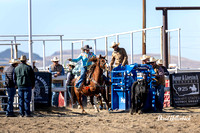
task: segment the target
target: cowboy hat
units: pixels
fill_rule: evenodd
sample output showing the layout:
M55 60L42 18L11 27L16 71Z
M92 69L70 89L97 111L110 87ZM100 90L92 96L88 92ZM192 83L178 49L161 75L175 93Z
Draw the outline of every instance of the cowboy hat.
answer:
M29 60L26 58L26 55L21 55L20 59L18 60L23 61Z
M66 65L68 66L76 66L76 63L74 62L68 62L70 63Z
M19 64L21 62L17 59L12 59L8 62L11 64Z
M158 65L163 64L162 58L161 60L160 58L157 62Z
M0 69L4 69L5 66L0 66Z
M80 49L84 50L88 50L93 48L88 45L86 45Z
M110 48L114 48L114 46L117 46L121 43L112 42L112 46L110 46Z
M150 58L150 56L144 55L143 54L141 58L140 56L140 60L145 60Z
M53 57L54 58L50 60L53 61L51 62L58 61L60 60L56 57Z
M158 60L153 57L150 57L149 59L149 63L152 63L157 61Z

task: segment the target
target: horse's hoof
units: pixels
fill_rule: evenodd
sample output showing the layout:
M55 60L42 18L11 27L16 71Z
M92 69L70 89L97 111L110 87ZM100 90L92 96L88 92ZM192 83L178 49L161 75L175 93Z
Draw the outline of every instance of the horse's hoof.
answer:
M86 114L88 113L84 110L83 109L82 114Z
M138 114L143 114L143 111L139 110L141 111L138 111Z
M113 111L110 107L108 110L109 111Z

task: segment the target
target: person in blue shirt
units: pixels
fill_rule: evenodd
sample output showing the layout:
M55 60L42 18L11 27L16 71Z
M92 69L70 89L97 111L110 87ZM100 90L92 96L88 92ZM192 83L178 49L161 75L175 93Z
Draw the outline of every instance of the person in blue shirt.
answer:
M93 48L88 45L86 45L80 49L84 50L82 51L84 52L80 54L77 59L71 59L71 58L67 60L74 62L77 62L81 60L82 60L82 64L80 78L78 82L77 82L75 86L78 90L79 91L83 81L84 81L84 80L86 76L87 69L91 64L92 66L92 62L89 61L89 59L93 58L91 57L96 57L96 56L93 52L89 52L91 51L89 50Z

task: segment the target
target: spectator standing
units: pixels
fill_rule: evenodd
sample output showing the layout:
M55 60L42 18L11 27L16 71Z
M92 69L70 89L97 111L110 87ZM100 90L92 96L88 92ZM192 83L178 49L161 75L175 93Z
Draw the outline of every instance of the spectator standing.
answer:
M3 78L4 72L3 74L4 70L4 66L0 66L0 80L4 80ZM7 98L6 97L2 97L1 99L1 103L3 103L3 104L7 103ZM0 90L0 96L6 96L6 91L4 90ZM0 88L5 88L5 84L4 86L3 82L0 82ZM6 111L7 105L3 105L1 106L4 111Z
M143 54L141 58L140 56L140 60L142 61L142 64L148 64L149 62L150 56L144 55Z
M19 101L19 103L20 114L23 118L24 114L26 117L32 117L30 110L31 94L33 87L34 89L35 83L35 76L33 70L31 66L27 65L27 59L25 55L22 55L20 58L21 64L20 64L15 68L15 72L18 89Z
M162 112L164 99L164 87L165 83L164 76L164 71L161 67L156 64L156 60L157 61L154 57L150 57L149 62L152 66L156 74L155 73L156 86L157 94L158 98L156 106L157 110Z
M16 81L14 73L15 73L15 67L17 67L20 62L20 61L16 59L12 59L8 62L11 64L7 69L5 72L5 83L7 88L8 100L7 110L6 115L8 117L15 117L14 113L13 112L13 107L14 97L16 93L16 87L17 89Z
M67 98L68 102L71 97L72 100L71 95L71 89L74 89L70 86L73 86L71 82L74 78L75 76L72 72L74 68L76 65L76 63L72 62L71 61L68 65L68 69L69 69L67 73L67 81L66 79L67 93L68 95L67 96L68 100Z
M168 76L169 74L169 73L166 67L162 65L164 64L163 63L162 59L159 59L157 62L157 66L158 64L161 68L162 66L162 68L164 71L164 75Z
M55 57L52 59L50 60L54 63L51 65L50 64L49 71L54 77L56 77L62 75L64 75L64 69L62 65L58 63L59 61L60 60L56 57ZM52 92L52 106L58 107L58 104L59 92ZM62 80L53 80L52 87L53 88L57 87L61 87L62 85Z
M38 68L35 66L35 63L38 62L34 60L32 64L33 64L33 71L35 72L39 72Z

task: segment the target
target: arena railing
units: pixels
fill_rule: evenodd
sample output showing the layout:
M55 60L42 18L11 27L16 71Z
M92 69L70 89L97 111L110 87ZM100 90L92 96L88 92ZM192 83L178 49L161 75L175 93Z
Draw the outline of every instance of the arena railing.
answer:
M46 51L45 48L46 43L45 42L53 41L60 42L60 64L63 64L63 42L66 41L73 42L71 41L84 40L91 40L89 39L63 39L63 36L65 35L32 35L32 37L59 37L59 39L55 38L57 39L32 39L32 42L38 41L43 42L43 70L46 70L46 61L45 56L46 58L45 51ZM11 42L10 44L11 46L11 50L13 50L13 46L15 46L14 49L14 57L13 56L12 54L11 58L17 58L18 58L17 55L17 49L18 49L16 44L19 44L16 42L23 42L23 41L27 42L30 40L26 39L17 39L20 38L25 38L23 37L28 38L29 36L27 35L0 35L0 38L14 38L12 39L4 39L0 40L0 42ZM73 45L72 47L72 58L73 56ZM31 52L30 50L29 53ZM32 63L31 64L32 66Z
M133 60L133 34L139 32L143 32L143 31L145 32L149 30L158 29L160 29L160 35L161 51L161 58L163 58L163 49L162 51L163 47L163 26L155 26L157 27L153 27L142 29L131 31L119 33L115 33L113 34L102 36L93 38L90 40L94 40L94 53L96 53L96 40L99 39L104 38L105 40L105 54L108 60L108 37L112 37L114 36L116 37L116 41L118 44L119 40L119 36L121 35L130 34L130 40L131 56L131 65L134 61ZM83 42L85 41L89 41L87 40L77 40L79 41L74 41L73 40L72 45L75 43L81 42L81 46L83 46Z

